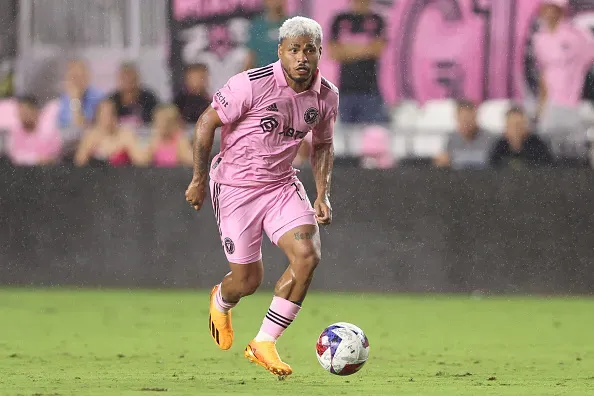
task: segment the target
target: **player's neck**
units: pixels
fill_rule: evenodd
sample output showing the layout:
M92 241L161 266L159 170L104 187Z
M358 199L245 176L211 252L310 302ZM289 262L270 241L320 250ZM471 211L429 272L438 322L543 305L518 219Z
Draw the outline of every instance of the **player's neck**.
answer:
M287 74L285 70L283 68L283 74L288 86L293 89L296 93L301 93L307 90L311 87L314 78L314 74L306 81L302 83L297 82L290 78Z

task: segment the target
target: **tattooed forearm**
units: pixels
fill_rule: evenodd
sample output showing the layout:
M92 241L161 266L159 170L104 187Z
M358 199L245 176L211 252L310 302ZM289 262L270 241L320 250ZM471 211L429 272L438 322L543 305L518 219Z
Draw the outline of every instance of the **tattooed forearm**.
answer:
M206 179L208 172L209 161L214 139L214 134L217 126L215 121L212 116L211 109L207 109L201 116L197 122L195 129L195 135L193 147L193 179L197 181L202 181Z
M317 189L318 197L326 196L330 196L330 188L334 157L333 143L325 143L323 144L318 144L314 146L313 161L312 161L315 180Z

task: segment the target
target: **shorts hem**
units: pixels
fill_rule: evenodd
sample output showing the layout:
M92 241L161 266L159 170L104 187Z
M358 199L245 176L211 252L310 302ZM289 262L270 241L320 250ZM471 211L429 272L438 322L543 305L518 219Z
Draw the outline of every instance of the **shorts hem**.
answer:
M304 225L318 225L314 214L308 214L299 217L291 221L278 229L272 233L272 237L271 240L274 245L278 245L278 240L287 232L294 228Z
M258 253L247 256L242 258L238 258L232 259L227 254L227 259L230 263L243 265L248 264L255 262L256 262L262 259L262 255L260 251Z

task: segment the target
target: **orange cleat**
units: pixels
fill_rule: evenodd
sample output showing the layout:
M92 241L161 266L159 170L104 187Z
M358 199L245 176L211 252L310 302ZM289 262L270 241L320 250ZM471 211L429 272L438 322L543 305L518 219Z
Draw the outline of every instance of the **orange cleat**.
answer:
M280 380L293 373L292 372L292 368L281 360L277 352L275 343L271 341L260 341L252 340L245 349L244 355L250 362L258 364L273 374L278 376Z
M234 335L231 318L231 310L227 313L223 313L218 310L215 305L214 302L215 295L220 285L216 285L212 290L210 296L209 332L212 338L221 350L228 350L232 346Z

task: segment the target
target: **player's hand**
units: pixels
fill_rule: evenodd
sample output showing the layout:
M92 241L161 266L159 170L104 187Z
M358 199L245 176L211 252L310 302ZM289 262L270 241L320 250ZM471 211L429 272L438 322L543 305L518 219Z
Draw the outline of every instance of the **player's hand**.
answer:
M332 219L332 209L329 200L327 196L322 196L324 197L319 197L315 200L314 205L314 209L316 213L316 218L317 222L321 225L327 225L331 223Z
M187 202L194 207L197 211L201 209L205 198L206 192L206 183L203 181L198 181L192 180L187 189L185 195Z

